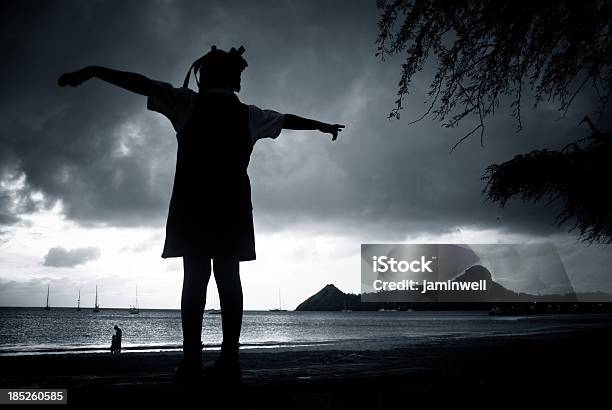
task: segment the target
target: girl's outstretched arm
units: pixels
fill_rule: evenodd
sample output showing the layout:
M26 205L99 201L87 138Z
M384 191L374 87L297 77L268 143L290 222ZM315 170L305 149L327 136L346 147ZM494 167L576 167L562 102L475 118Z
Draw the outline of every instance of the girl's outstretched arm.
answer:
M97 78L137 94L147 96L152 92L154 81L140 74L122 71L96 66L89 66L77 71L61 75L58 81L58 86L68 86L75 87L92 78Z
M332 141L336 140L339 132L346 126L339 124L329 124L301 117L291 114L285 114L284 116L283 129L302 130L317 130L324 133L328 133L332 135Z

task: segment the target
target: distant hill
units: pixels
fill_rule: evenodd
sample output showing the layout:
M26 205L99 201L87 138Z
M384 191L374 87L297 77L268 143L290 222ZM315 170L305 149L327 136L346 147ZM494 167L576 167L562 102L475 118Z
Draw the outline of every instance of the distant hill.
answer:
M346 294L332 284L327 285L317 293L298 305L296 311L329 311L352 310L381 310L385 309L402 310L412 309L417 310L442 309L489 309L502 303L511 303L516 304L538 302L544 304L562 305L566 304L575 306L577 301L594 302L612 302L612 295L603 292L556 295L535 295L514 292L494 281L488 269L480 265L474 265L453 280L457 282L475 282L484 279L487 283L487 291L429 291L425 293L411 292L409 298L404 298L405 302L397 302L408 294L403 291L382 292L362 295ZM372 299L363 303L362 296Z
M490 271L486 268L480 265L474 265L466 270L465 272L453 280L456 282L476 282L484 279L487 283L487 291L459 291L437 292L438 298L443 300L449 298L455 301L466 302L487 302L489 301L494 302L498 301L513 302L524 301L525 298L532 299L531 295L516 293L493 281ZM573 297L571 301L576 301Z
M336 311L343 310L345 307L347 295L341 291L335 286L332 284L328 284L317 293L300 304L295 310Z

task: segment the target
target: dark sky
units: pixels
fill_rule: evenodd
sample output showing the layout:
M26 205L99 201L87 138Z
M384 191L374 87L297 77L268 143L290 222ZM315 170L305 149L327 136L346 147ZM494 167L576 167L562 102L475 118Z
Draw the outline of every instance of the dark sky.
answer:
M335 144L317 133L285 132L276 140L259 141L250 165L257 230L263 232L314 224L333 231L378 233L391 241L413 235L451 232L459 227L543 238L566 231L551 227L556 208L515 203L503 210L483 202L481 177L487 165L509 159L517 153L542 148L558 148L588 132L576 124L593 109L587 97L578 98L565 119L559 121L555 105L542 104L537 110L523 109L524 131L515 133L510 106L501 106L496 117L487 124L484 148L475 137L449 153L450 146L473 125L466 122L464 128L448 130L427 119L410 127L406 122L421 115L432 70L428 68L418 75L400 121L386 119L394 103L400 60L394 57L383 62L375 56L378 13L374 1L319 2L153 1L22 1L1 3L0 41L3 54L0 75L2 84L0 128L0 229L6 233L27 214L61 199L66 217L82 225L160 227L164 224L173 176L176 142L169 122L158 114L146 111L145 99L94 80L77 89L60 88L55 85L58 75L90 64L138 72L179 86L191 62L215 45L221 48L244 45L249 66L243 75L241 100L249 104L348 126ZM43 195L31 199L33 191Z

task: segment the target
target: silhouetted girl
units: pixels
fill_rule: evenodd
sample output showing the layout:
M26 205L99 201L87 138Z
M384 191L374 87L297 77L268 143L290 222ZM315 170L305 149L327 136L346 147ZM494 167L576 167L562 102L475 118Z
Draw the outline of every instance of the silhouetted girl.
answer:
M247 66L243 47L227 52L213 47L211 51L193 63L181 89L167 83L155 81L141 75L93 66L62 75L58 82L60 86L77 86L85 81L95 77L125 89L148 97L147 107L164 115L170 120L177 134L178 146L175 179L166 227L166 237L162 257L183 257L184 273L181 307L184 357L176 372L180 378L198 377L204 372L211 376L227 380L240 380L241 374L238 353L243 307L239 262L256 259L250 185L247 169L254 143L261 138L277 138L282 129L315 130L331 134L334 141L344 125L324 123L243 104L235 94L240 90L241 73ZM211 272L211 259L218 288L222 314L223 340L221 354L214 364L203 370L201 358L201 333L207 286ZM192 70L199 89L198 94L187 87Z

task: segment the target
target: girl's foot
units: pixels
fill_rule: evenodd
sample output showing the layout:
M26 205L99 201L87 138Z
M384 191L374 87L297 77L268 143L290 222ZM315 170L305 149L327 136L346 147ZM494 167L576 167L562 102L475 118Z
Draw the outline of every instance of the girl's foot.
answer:
M183 358L178 366L175 370L175 376L178 381L185 382L200 379L203 375L202 352L202 345L200 340L196 342L183 342Z
M185 382L194 381L198 380L202 378L204 374L204 368L201 361L187 361L183 359L175 370L175 375L176 379L180 382Z

